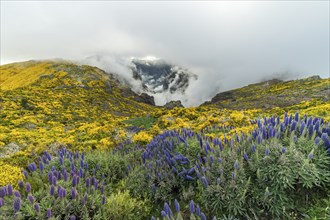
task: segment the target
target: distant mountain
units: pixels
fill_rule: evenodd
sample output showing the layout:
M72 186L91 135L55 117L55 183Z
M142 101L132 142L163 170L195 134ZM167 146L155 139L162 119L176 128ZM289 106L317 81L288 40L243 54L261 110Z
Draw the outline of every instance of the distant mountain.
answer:
M219 93L212 98L210 102L206 102L202 105L213 105L219 108L238 109L250 109L254 108L271 109L276 107L283 108L297 104L303 101L308 101L314 99L329 103L330 89L330 78L322 79L318 76L313 76L303 79L301 79L286 81L275 79L253 84L240 88Z
M132 88L133 91L139 94L144 93L154 98L157 105L161 106L173 100L181 100L184 104L187 99L185 92L191 83L198 79L197 75L186 68L163 59L151 56L141 57L124 57L101 55L94 55L81 60L81 63L98 67L108 72L113 73L115 77Z
M161 93L168 92L172 94L179 92L183 93L189 85L190 81L197 79L197 76L188 70L178 66L169 63L164 60L153 57L147 57L143 58L132 58L130 67L132 71L134 79L141 81L144 91L150 93Z

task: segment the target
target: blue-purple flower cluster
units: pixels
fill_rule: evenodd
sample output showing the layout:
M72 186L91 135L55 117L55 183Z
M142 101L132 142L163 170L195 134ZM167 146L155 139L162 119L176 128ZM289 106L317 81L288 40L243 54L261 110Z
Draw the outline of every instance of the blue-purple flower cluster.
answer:
M163 208L160 213L161 217L165 219L183 219L182 215L182 211L181 211L179 202L176 200L174 200L174 205L175 211L173 212L168 202L165 202ZM203 220L207 220L206 214L202 211L199 205L192 200L189 203L189 207L190 219L199 219ZM212 219L212 220L216 220L217 219L215 215ZM156 219L155 217L151 217L151 220L155 220Z
M105 192L105 180L95 178L95 169L89 170L88 164L84 159L86 154L77 152L73 153L63 148L53 157L47 151L42 156L38 157L39 170L35 162L28 165L28 171L23 171L25 178L25 182L19 180L18 184L20 192L12 189L14 188L10 185L0 188L0 209L6 205L4 200L12 201L12 209L6 208L8 215L21 212L25 216L31 215L27 210L23 210L23 206L31 206L35 211L35 216L42 216L46 219L56 215L60 216L65 214L60 213L63 207L72 207L72 209L67 209L65 215L78 217L81 213L75 213L73 207L78 207L81 209L86 206L89 200L92 200L91 203L104 205L106 203ZM34 188L31 183L35 182L39 179L47 179L47 183L40 188ZM95 201L98 197L99 201Z

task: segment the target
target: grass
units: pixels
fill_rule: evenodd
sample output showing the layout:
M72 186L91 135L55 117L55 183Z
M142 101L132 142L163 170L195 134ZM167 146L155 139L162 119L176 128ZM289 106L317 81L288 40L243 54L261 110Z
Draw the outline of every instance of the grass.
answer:
M122 121L125 123L129 125L138 127L139 128L143 128L147 130L151 129L154 124L157 120L155 117L148 116L146 117L141 117L133 118L126 120Z

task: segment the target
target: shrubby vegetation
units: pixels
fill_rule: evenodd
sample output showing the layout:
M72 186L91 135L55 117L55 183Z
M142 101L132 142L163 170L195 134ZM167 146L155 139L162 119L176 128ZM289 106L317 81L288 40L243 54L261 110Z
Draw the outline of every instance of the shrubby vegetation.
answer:
M56 218L103 219L145 219L152 215L167 219L230 219L234 217L241 219L283 219L317 217L329 217L330 175L330 127L323 119L297 115L284 115L283 121L278 116L255 121L257 127L249 134L236 134L223 140L206 136L203 132L198 133L185 129L167 131L157 136L144 147L126 141L111 151L96 151L88 153L72 152L64 148L56 150L56 154L45 152L34 162L28 165L27 170L23 171L24 181L19 181L15 190L10 184L0 188L1 216L5 218L34 219Z
M330 127L330 106L325 97L318 96L317 90L323 91L330 79L301 80L267 85L257 84L234 90L235 102L226 100L198 107L166 109L135 102L133 93L111 76L94 67L76 65L69 63L28 61L28 62L1 66L0 97L0 200L0 219L102 219L294 219L330 219ZM281 108L273 107L258 109L251 98L264 103L264 97L275 95L293 95L302 90L307 99L296 103L283 100ZM30 79L24 80L27 74Z

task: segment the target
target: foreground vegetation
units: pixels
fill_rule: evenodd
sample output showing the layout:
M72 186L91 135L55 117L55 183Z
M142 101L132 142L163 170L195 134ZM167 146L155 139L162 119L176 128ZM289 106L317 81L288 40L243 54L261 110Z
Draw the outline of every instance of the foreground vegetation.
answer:
M138 102L137 95L110 75L95 67L79 66L66 62L29 62L1 66L0 97L0 219L200 219L330 219L330 109L329 98L325 93L330 84L330 79L311 78L283 83L251 85L234 91L231 95L235 100L221 100L198 107L165 109ZM277 98L298 96L296 101L283 100L280 108L275 105ZM270 95L274 98L269 106L264 107ZM261 93L258 98L255 93Z
M258 127L249 134L234 135L223 140L208 137L201 133L196 133L187 129L167 131L157 136L145 147L129 143L124 143L110 151L84 153L72 152L64 148L58 149L52 152L45 152L23 172L25 179L18 182L15 190L11 184L0 188L0 203L1 217L5 220L14 216L18 219L61 219L65 218L76 219L145 219L152 215L167 219L205 219L217 216L212 219L229 219L233 218L252 219L285 219L314 217L328 219L330 215L329 209L330 201L330 137L330 128L323 119L310 117L301 117L297 114L293 116L285 115L282 121L278 116L255 121ZM212 126L207 132L220 129Z

